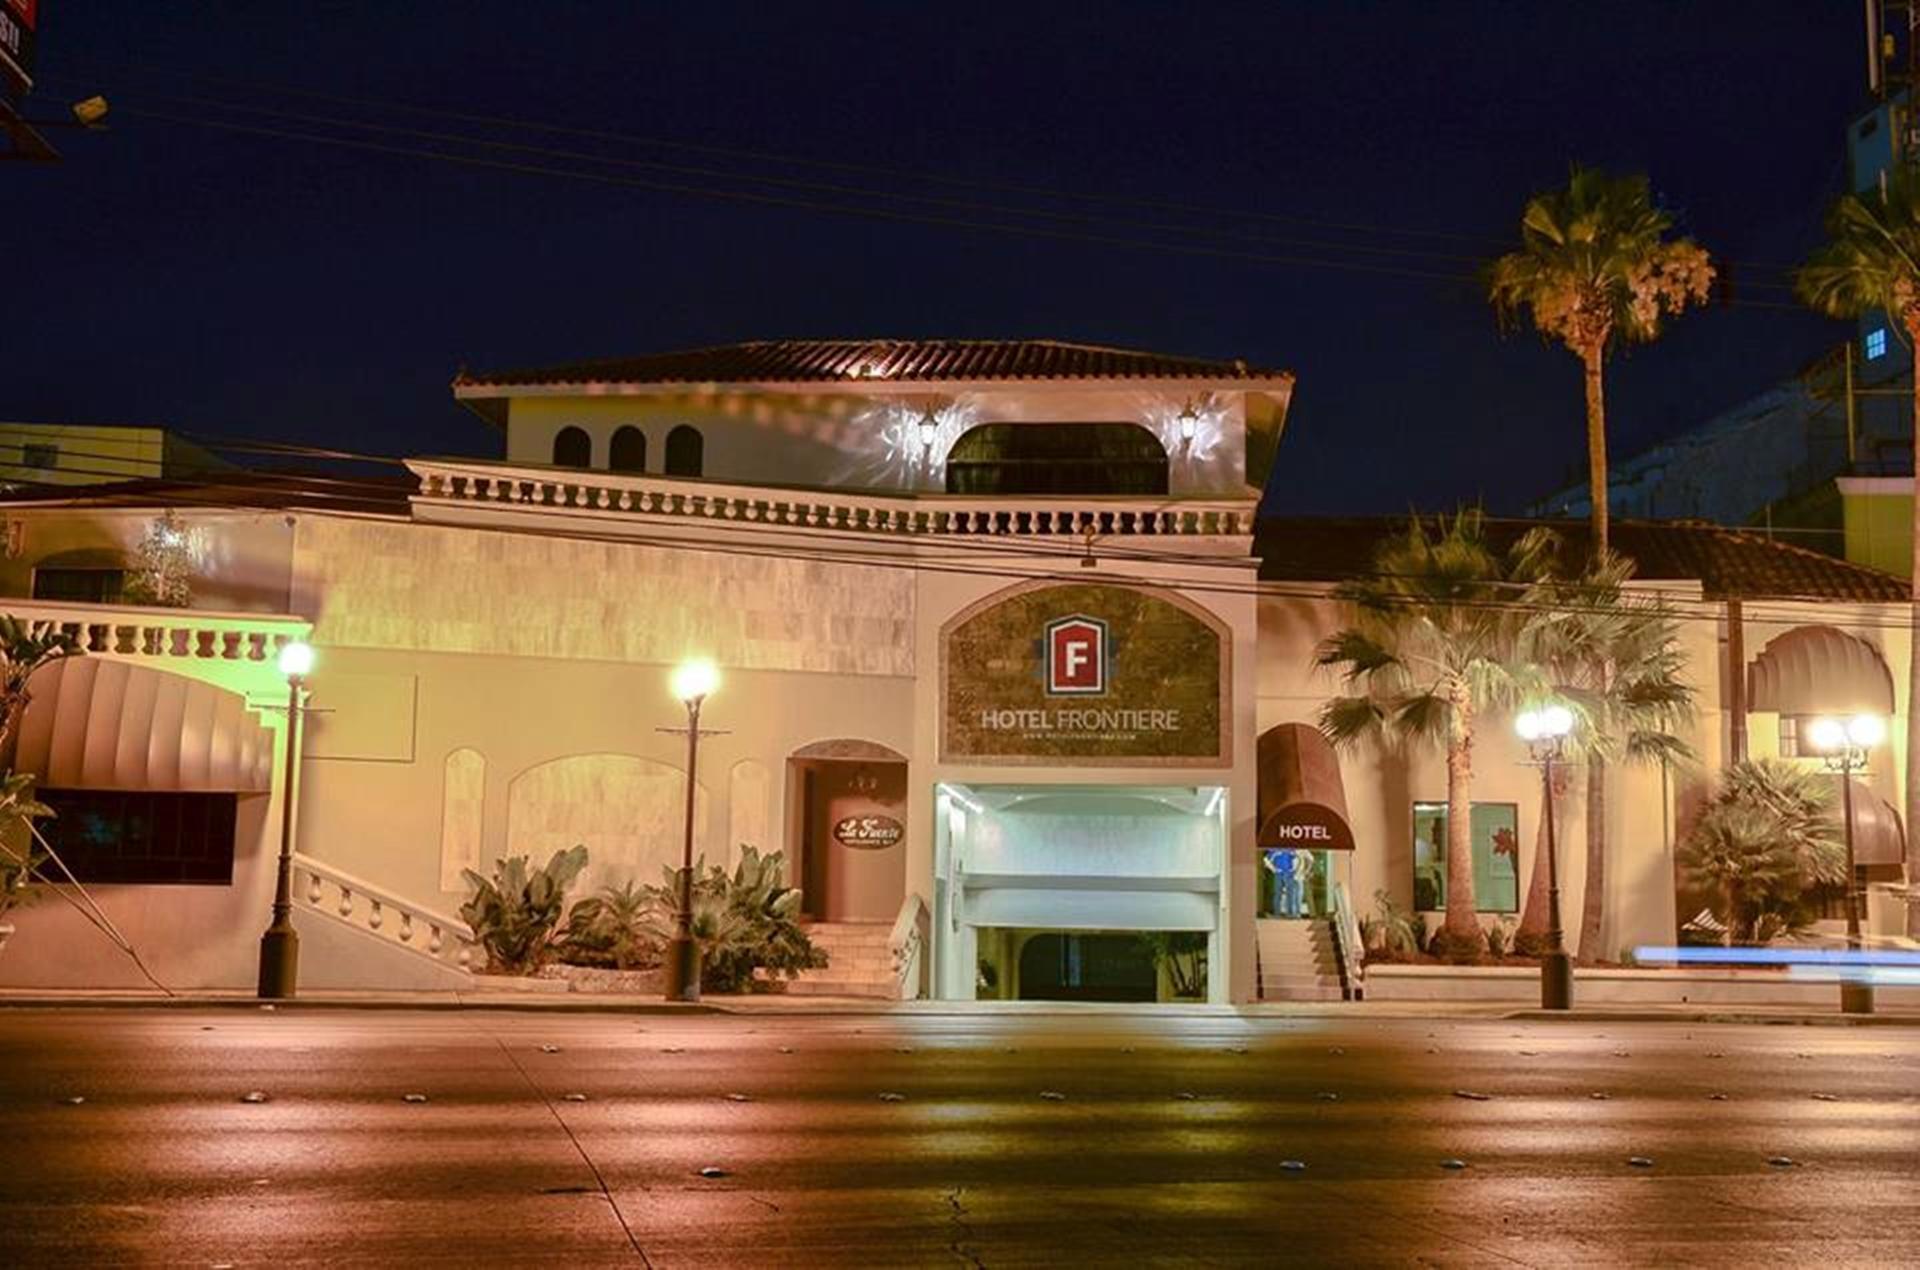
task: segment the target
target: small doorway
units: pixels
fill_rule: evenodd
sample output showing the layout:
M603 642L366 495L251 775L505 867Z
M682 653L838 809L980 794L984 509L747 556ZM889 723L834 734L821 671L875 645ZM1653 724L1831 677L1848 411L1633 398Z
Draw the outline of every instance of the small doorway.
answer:
M907 764L905 757L883 746L864 741L840 740L806 746L789 757L789 836L804 915L820 922L892 922L906 894L906 820Z
M1257 917L1264 919L1317 919L1330 916L1333 908L1331 892L1332 861L1330 852L1291 848L1268 848L1260 850L1259 891Z

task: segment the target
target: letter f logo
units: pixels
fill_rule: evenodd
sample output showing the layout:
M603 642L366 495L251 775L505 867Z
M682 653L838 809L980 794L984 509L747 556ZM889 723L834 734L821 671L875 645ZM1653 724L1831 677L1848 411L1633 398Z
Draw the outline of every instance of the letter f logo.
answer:
M1100 696L1107 692L1107 626L1104 621L1082 615L1058 618L1047 624L1044 645L1046 660L1046 692L1055 696Z

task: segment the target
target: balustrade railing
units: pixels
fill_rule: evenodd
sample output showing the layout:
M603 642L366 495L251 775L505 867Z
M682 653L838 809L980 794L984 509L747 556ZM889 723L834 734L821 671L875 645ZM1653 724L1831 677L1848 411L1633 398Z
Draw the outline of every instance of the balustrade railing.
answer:
M931 913L924 899L915 891L907 895L889 933L888 942L898 999L906 1000L917 999L925 995L925 960L931 923Z
M10 599L0 598L0 610L22 621L35 635L55 631L71 635L82 650L88 654L152 659L189 658L273 664L283 643L306 636L311 626L305 619L290 616L210 613L192 610Z
M471 972L479 968L482 957L471 928L465 922L404 899L323 862L296 852L294 858L293 895L297 903L376 936L392 945L421 955L452 969Z
M408 463L421 482L419 498L432 502L582 510L652 517L904 536L1244 536L1253 532L1253 499L1146 499L1130 496L1043 497L1033 496L980 497L939 494L869 494L758 487L588 471L415 461Z

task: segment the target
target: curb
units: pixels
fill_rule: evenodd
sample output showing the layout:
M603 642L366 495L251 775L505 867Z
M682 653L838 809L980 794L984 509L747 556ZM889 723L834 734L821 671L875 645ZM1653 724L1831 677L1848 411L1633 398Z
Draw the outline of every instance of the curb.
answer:
M1590 1023L1599 1022L1653 1022L1791 1026L1858 1027L1889 1026L1920 1027L1920 1014L1908 1012L1855 1015L1850 1014L1727 1009L1661 1010L1641 1009L1597 1010L1591 1009L1549 1010L1535 1008L1511 1011L1497 1017L1513 1021Z

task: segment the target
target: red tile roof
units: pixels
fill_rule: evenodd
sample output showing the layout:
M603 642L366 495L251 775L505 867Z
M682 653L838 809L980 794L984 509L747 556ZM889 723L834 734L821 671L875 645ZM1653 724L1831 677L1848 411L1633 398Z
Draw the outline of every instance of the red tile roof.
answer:
M1183 357L1136 350L1045 340L773 340L490 373L460 373L454 380L455 389L607 384L655 385L694 384L1105 380L1292 381L1292 372L1248 365L1245 361Z
M1825 554L1739 530L1690 522L1614 521L1611 534L1613 549L1636 562L1636 578L1645 581L1699 580L1706 598L1783 599L1895 604L1908 601L1908 580ZM1350 518L1270 517L1257 522L1254 550L1263 580L1333 582L1361 576L1370 569L1375 547L1387 535L1405 527L1405 517ZM1489 538L1501 546L1533 526L1547 526L1561 535L1569 562L1585 557L1590 530L1586 521L1489 520Z

